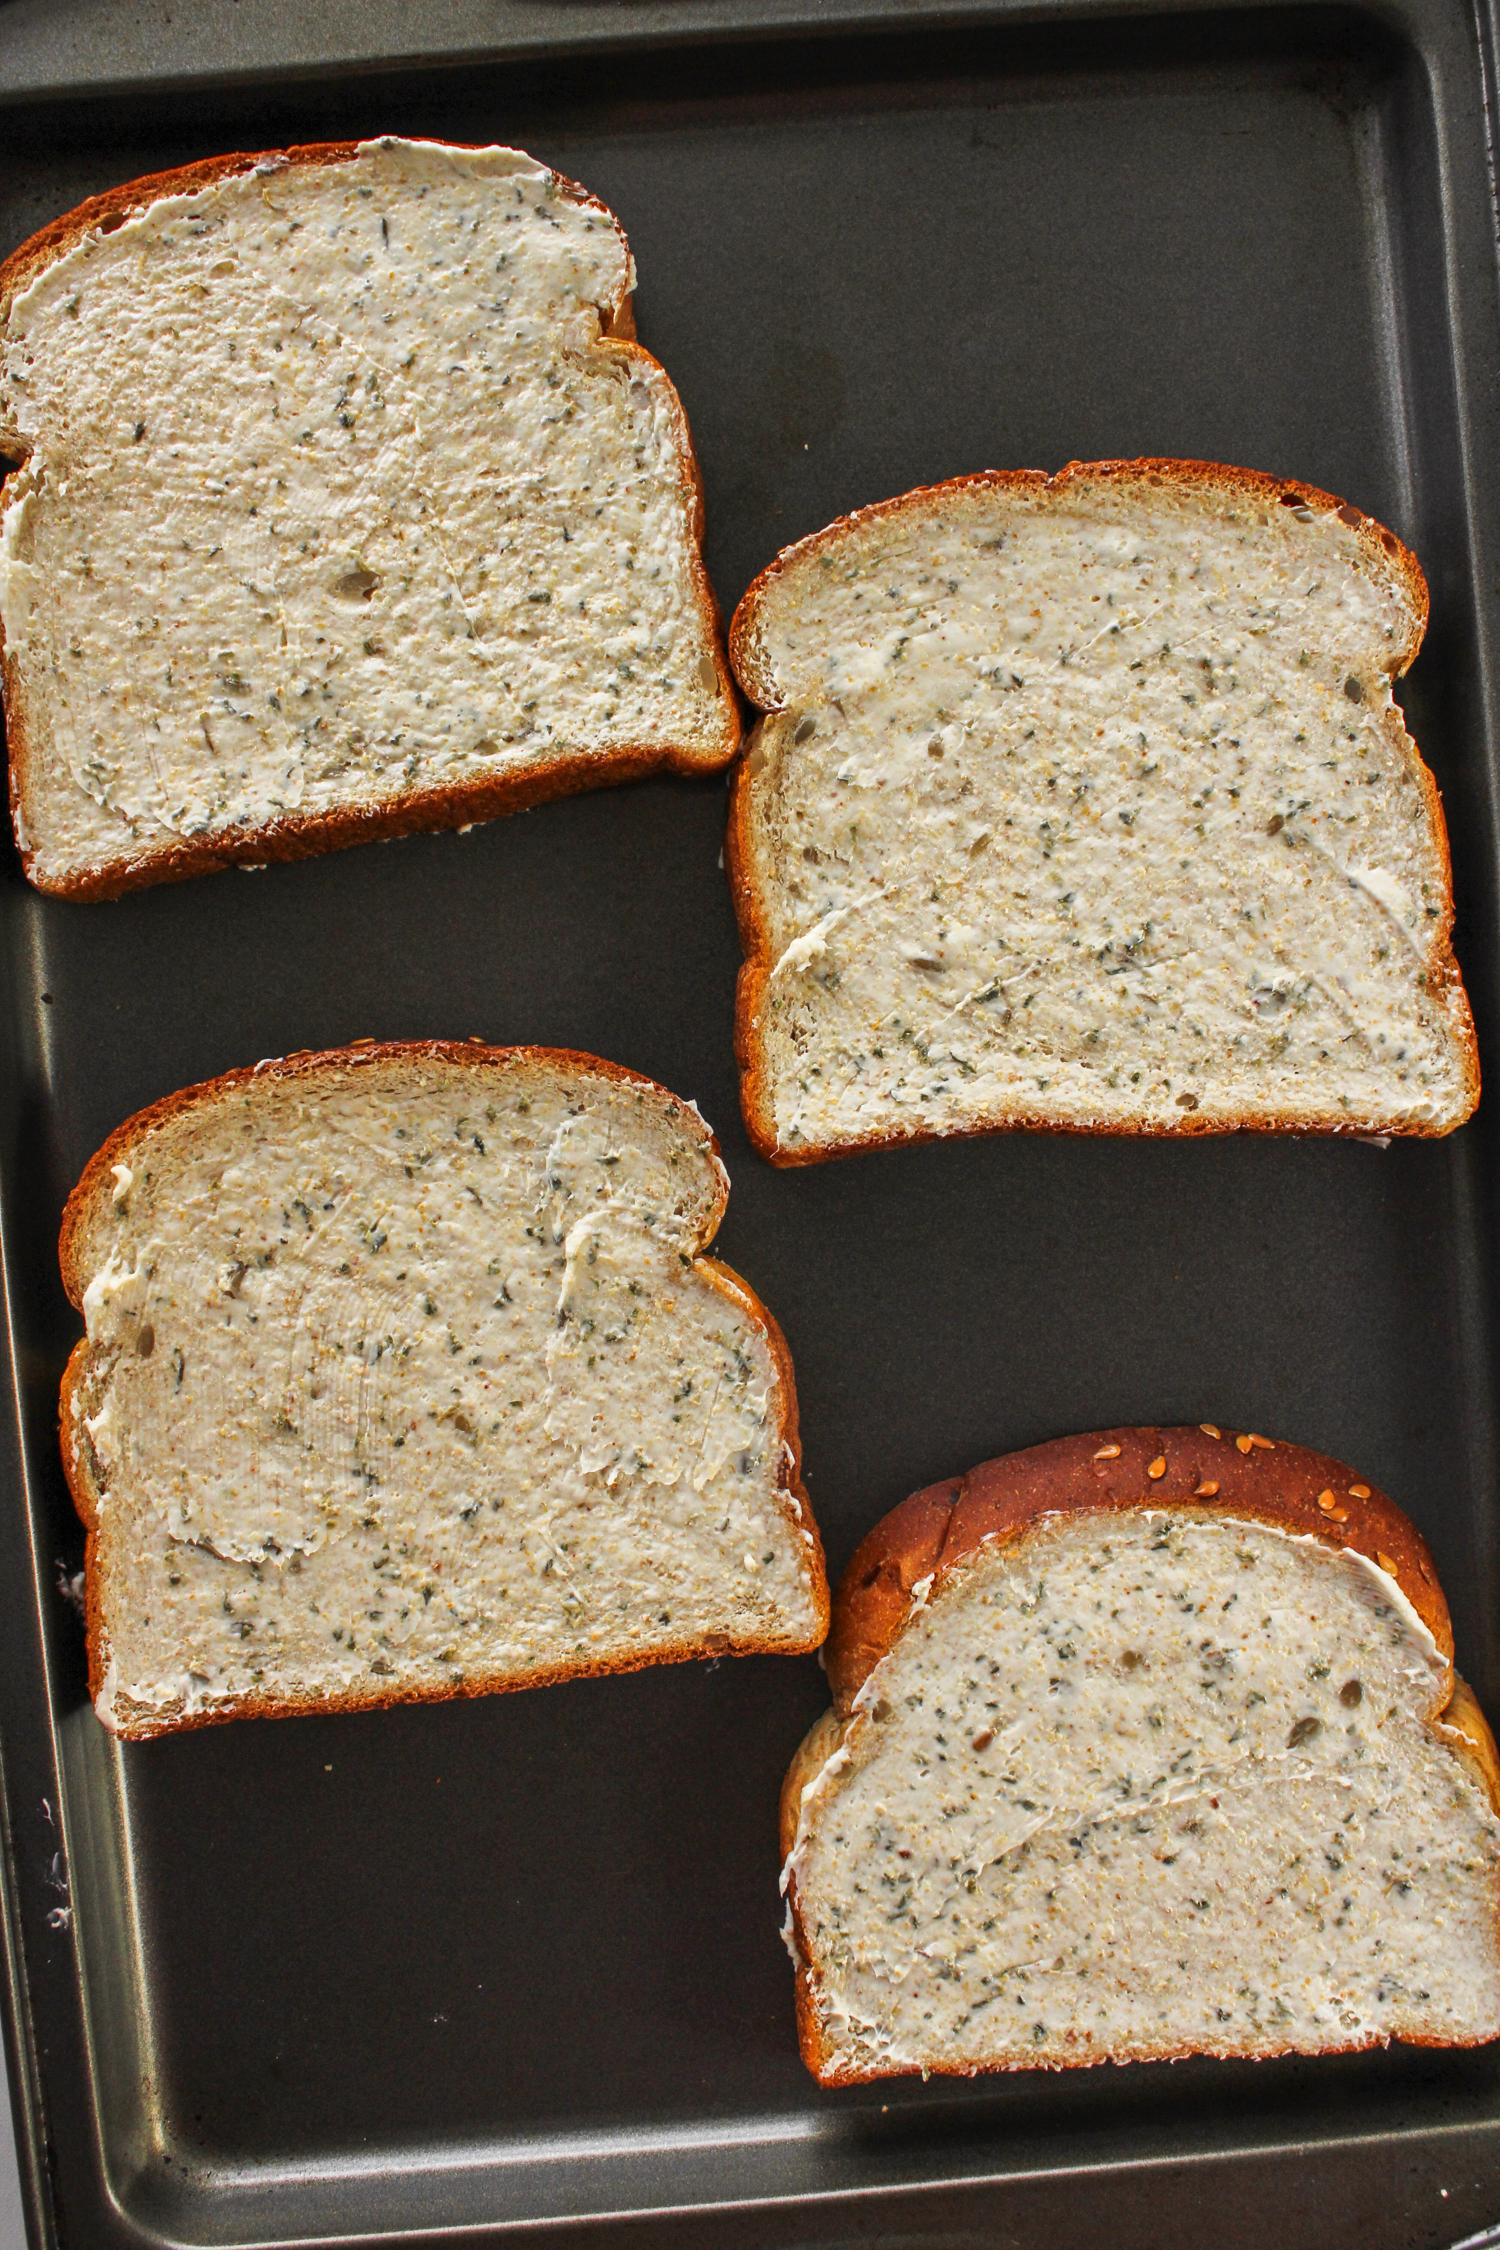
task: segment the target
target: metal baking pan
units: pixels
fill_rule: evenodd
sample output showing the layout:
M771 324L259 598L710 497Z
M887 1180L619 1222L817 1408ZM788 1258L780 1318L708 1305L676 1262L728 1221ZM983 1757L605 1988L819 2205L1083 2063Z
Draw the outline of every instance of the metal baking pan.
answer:
M819 2093L798 2062L776 1887L777 1783L826 1690L813 1660L702 1664L459 1705L233 1727L121 1749L88 1709L80 1625L61 1588L82 1552L54 1449L56 1385L75 1331L54 1258L64 1193L110 1127L164 1092L259 1056L363 1036L469 1035L594 1049L696 1097L721 1136L734 1184L721 1246L785 1324L798 1367L809 1485L836 1571L870 1522L913 1487L1005 1449L1100 1423L1222 1419L1349 1457L1411 1509L1439 1557L1465 1671L1500 1720L1500 1571L1493 1304L1499 1092L1500 267L1488 142L1493 27L1463 0L1108 14L1102 7L827 0L452 0L452 5L0 5L0 251L97 188L218 150L381 131L515 141L586 183L623 217L641 269L639 328L681 387L703 461L710 569L725 610L780 545L849 507L966 470L1148 452L1215 458L1300 477L1360 502L1412 543L1432 580L1433 624L1404 701L1448 804L1464 965L1493 1089L1475 1124L1437 1146L1220 1139L1176 1146L1013 1135L777 1173L753 1156L739 1121L729 1027L737 948L720 855L723 787L666 781L574 800L479 828L77 907L30 895L8 848L0 864L0 1224L12 1368L0 1433L0 1701L9 2048L36 2245L506 2243L719 2246L1261 2245L1439 2250L1500 2221L1500 2054L1399 2050L1321 2063L1186 2064Z

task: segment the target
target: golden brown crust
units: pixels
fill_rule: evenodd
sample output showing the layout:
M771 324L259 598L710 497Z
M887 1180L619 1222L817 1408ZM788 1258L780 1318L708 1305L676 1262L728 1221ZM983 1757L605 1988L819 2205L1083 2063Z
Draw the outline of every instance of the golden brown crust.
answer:
M815 1721L795 1753L782 1786L779 1801L779 1846L784 1869L783 1884L788 1903L789 1931L794 1948L796 2021L800 2054L806 2066L826 2085L839 2082L824 2076L826 2053L814 1982L805 1945L794 1869L787 1865L795 1845L801 1818L803 1790L816 1778L839 1747L847 1726L832 1708Z
M887 2070L841 2066L830 2061L816 2013L811 1972L799 1961L797 1971L797 2018L800 2052L805 2065L826 2089L842 2088L895 2076L976 2078L1026 2071L1058 2071L1094 2067L1101 2063L1172 2062L1194 2058L1233 2060L1266 2060L1300 2051L1287 2047L1232 2045L1207 2040L1184 2044L1128 2042L1110 2046L1107 2055L1082 2046L1067 2054L964 2065L934 2060L924 2065L893 2066ZM1404 2030L1399 2036L1402 2046L1460 2048L1490 2044L1488 2033L1471 2033L1438 2038ZM1360 2053L1391 2044L1378 2033L1358 2037L1331 2037L1315 2051L1320 2056Z
M837 1590L826 1663L836 1711L846 1717L863 1682L894 1641L910 1615L910 1586L930 1574L936 1585L984 1545L1012 1540L1041 1516L1146 1507L1176 1507L1259 1522L1339 1548L1351 1548L1391 1574L1451 1665L1453 1643L1448 1611L1425 1540L1395 1503L1347 1465L1299 1446L1206 1423L1173 1428L1122 1428L1060 1439L981 1464L962 1478L915 1497L930 1505L932 1494L957 1489L934 1556L930 1513L902 1522L911 1500L885 1518L857 1552Z
M843 1723L831 1708L819 1717L798 1747L783 1783L778 1806L780 1848L783 1861L790 1855L795 1841L800 1819L802 1791L817 1776L839 1745L844 1729Z
M1226 1124L1183 1112L1178 1119L1100 1123L1069 1123L1021 1105L1003 1119L944 1127L893 1117L888 1130L846 1136L817 1146L788 1148L778 1141L754 1034L760 999L770 972L764 960L741 965L736 996L735 1057L741 1073L741 1103L748 1137L760 1156L783 1170L816 1165L875 1150L1020 1132L1119 1138L1176 1138L1238 1134L1365 1138L1398 1134L1404 1139L1445 1137L1474 1114L1481 1093L1478 1054L1467 997L1457 964L1429 972L1429 989L1448 991L1450 1008L1463 1010L1457 1027L1465 1088L1463 1114L1442 1124L1419 1121L1397 1124L1385 1118L1358 1119L1341 1110L1308 1117L1273 1113Z
M789 1497L792 1515L808 1537L812 1588L818 1620L816 1635L806 1643L808 1648L820 1647L826 1639L831 1613L831 1598L820 1531L814 1518L802 1476L800 1417L791 1352L778 1322L743 1277L716 1258L700 1254L696 1262L703 1275L762 1329L776 1365L782 1402L782 1421L777 1440L783 1450L782 1492ZM720 1156L716 1136L712 1143L715 1156Z
M727 1200L727 1182L719 1142L694 1107L644 1074L581 1051L522 1045L502 1046L471 1038L463 1041L441 1040L386 1042L366 1038L332 1050L302 1050L231 1070L168 1095L122 1122L90 1159L65 1205L58 1254L65 1288L74 1307L81 1310L86 1282L78 1255L80 1228L101 1197L108 1195L114 1167L128 1148L140 1149L143 1138L195 1108L213 1106L236 1087L272 1081L312 1078L332 1070L361 1067L398 1059L450 1062L459 1066L536 1066L583 1071L613 1083L633 1085L659 1098L683 1118L685 1130L695 1137L701 1131L720 1176L720 1189L703 1240L711 1240L720 1223ZM770 1318L748 1285L735 1274L733 1278L758 1317Z
M1494 1735L1468 1683L1454 1672L1452 1693L1446 1707L1433 1722L1435 1729L1456 1752L1471 1775L1487 1792L1495 1809L1500 1813L1500 1756Z
M7 320L15 298L52 265L66 255L91 231L106 234L116 231L131 216L163 198L189 193L264 165L269 168L284 163L334 163L351 160L358 150L353 142L332 142L257 154L237 152L142 177L95 195L52 221L20 245L0 266L0 326Z
M776 1497L794 1530L805 1533L810 1585L816 1612L816 1631L798 1640L716 1635L665 1643L646 1652L513 1674L475 1674L456 1682L393 1688L377 1685L325 1693L252 1697L192 1714L116 1713L116 1732L132 1741L246 1717L276 1717L384 1707L393 1703L498 1693L711 1656L806 1652L820 1645L828 1628L829 1594L820 1535L802 1482L798 1407L791 1356L779 1326L745 1279L719 1261L699 1254L694 1262L709 1282L762 1329L777 1367L781 1418L775 1441L780 1457ZM81 1244L89 1217L112 1191L114 1165L133 1153L138 1163L143 1140L199 1107L213 1106L234 1089L268 1080L301 1080L396 1059L446 1061L458 1067L533 1066L580 1071L611 1082L639 1087L677 1113L713 1163L717 1178L716 1197L701 1229L700 1250L714 1237L723 1215L729 1187L717 1139L691 1106L644 1074L575 1050L492 1046L473 1038L467 1041L358 1042L343 1049L302 1052L233 1071L166 1097L129 1119L112 1133L85 1168L65 1207L58 1252L64 1286L73 1305L81 1309L87 1279ZM70 1354L59 1395L60 1449L70 1496L87 1533L85 1567L89 1695L97 1703L104 1690L109 1660L100 1605L99 1504L87 1447L77 1440L91 1365L87 1338Z
M300 1694L283 1697L249 1696L211 1709L167 1715L154 1710L139 1716L128 1708L129 1698L116 1696L112 1731L123 1740L140 1741L240 1720L318 1717L393 1707L399 1704L467 1699L557 1685L574 1679L607 1677L683 1662L764 1654L804 1654L815 1644L726 1635L708 1635L654 1646L650 1651L509 1674L472 1674L452 1682ZM105 1686L107 1663L100 1660L101 1637L95 1576L86 1580L86 1621L90 1695L96 1704ZM95 1534L86 1543L86 1573L95 1562Z
M96 1701L103 1685L103 1667L99 1652L102 1646L102 1610L99 1567L99 1507L85 1448L79 1444L79 1424L85 1409L82 1394L91 1358L87 1337L80 1339L69 1356L61 1386L59 1406L59 1440L65 1479L74 1508L85 1528L85 1632L90 1698Z
M986 470L951 479L855 510L781 551L744 593L731 621L729 659L748 697L766 711L780 709L773 687L755 661L752 644L761 601L793 562L846 539L850 533L875 522L971 491L1010 491L1052 496L1075 484L1168 486L1217 492L1336 515L1359 534L1359 545L1373 576L1399 581L1413 620L1407 640L1394 650L1385 668L1393 681L1405 673L1422 643L1430 610L1429 590L1418 560L1395 535L1353 504L1300 481L1232 465L1175 458L1147 457L1093 462L1073 461L1054 474L1038 470Z
M838 1588L824 1660L836 1709L845 1716L858 1686L886 1652L909 1617L913 1589L937 1570L965 1480L954 1478L915 1493L880 1521L855 1551ZM855 1684L845 1693L842 1684L848 1680Z
M40 891L76 902L107 901L156 884L173 883L234 868L305 859L349 846L465 827L574 795L633 782L663 772L691 775L719 770L735 753L732 744L709 762L673 749L631 745L578 762L564 752L534 773L414 794L377 807L290 818L256 829L224 832L158 853L145 850L57 884L39 879L33 872L34 852L22 850L23 870ZM13 822L18 812L17 766L12 752L11 806ZM23 755L28 745L24 726L17 730ZM9 682L0 649L0 679Z
M131 216L166 198L188 194L258 169L267 172L356 161L363 147L379 144L380 135L367 142L333 141L253 152L233 152L131 180L88 199L39 230L0 263L0 326L8 319L13 300L50 266L66 255L91 231L106 235L118 230ZM626 240L614 214L581 184L542 165L569 202L604 216ZM635 332L630 293L623 290L618 299L599 309L606 334L633 341ZM444 143L454 149L476 151L484 144Z
M687 775L722 771L740 747L742 704L725 652L721 613L702 559L704 516L702 477L685 411L661 364L637 342L631 293L626 289L601 311L602 347L657 372L668 383L678 422L682 483L691 528L690 565L698 608L709 637L724 718L721 742L709 753L658 743L627 744L581 760L564 749L526 772L404 793L374 806L301 816L161 847L144 845L60 882L38 879L22 816L21 785L31 748L28 716L0 626L0 701L6 717L9 804L24 871L40 890L79 902L112 899L148 885L185 880L236 866L305 858L350 845L467 826L570 795L628 783L662 771ZM121 184L54 220L0 263L0 329L16 296L90 232L113 233L131 216L165 197L187 194L248 172L352 162L364 143L338 141L218 157ZM606 217L629 252L621 224L596 197L564 174L550 174L565 199Z
M1232 2045L1210 2041L1186 2043L1123 2042L1111 2045L1106 2055L1082 2045L1067 2053L967 2065L933 2060L924 2065L894 2065L886 2069L841 2065L831 2059L817 2011L813 1973L799 1955L796 1966L796 2018L801 2059L820 2085L830 2090L900 2076L975 2078L1027 2071L1057 2071L1093 2067L1101 2063L1172 2062L1194 2058L1233 2060L1264 2060L1298 2051L1287 2047ZM1437 2037L1405 2030L1399 2035L1402 2046L1462 2048L1491 2043L1486 2032ZM1390 2045L1390 2041L1377 2033L1353 2038L1332 2036L1315 2051L1320 2055L1354 2054ZM794 1904L793 1920L800 1949L801 1927Z
M1076 483L1150 483L1253 497L1338 515L1357 534L1361 554L1374 575L1399 584L1411 621L1407 636L1390 654L1384 669L1393 681L1405 674L1421 645L1429 614L1429 590L1418 560L1392 533L1352 504L1299 481L1221 464L1150 458L1133 461L1072 462L1054 476L1037 470L985 471L922 488L854 512L785 549L750 585L734 612L729 635L729 659L746 696L770 714L782 706L753 649L761 602L794 562L879 520L973 491L1059 492ZM1268 1114L1228 1127L1185 1111L1172 1121L1100 1125L1059 1123L1055 1116L1019 1106L1003 1120L945 1129L901 1116L876 1130L811 1147L788 1148L779 1141L759 1033L760 1012L775 958L751 871L749 794L761 726L757 723L733 772L725 857L744 958L736 987L735 1044L745 1122L753 1145L769 1161L783 1167L817 1164L875 1148L1019 1130L1149 1137L1246 1132L1360 1135L1386 1127L1333 1111L1311 1120ZM1480 1067L1472 1017L1451 941L1453 917L1451 853L1437 783L1395 712L1387 718L1418 781L1443 865L1444 907L1431 933L1427 986L1450 1016L1462 1057L1466 1107L1455 1123L1402 1125L1403 1137L1442 1137L1473 1112L1480 1096Z
M835 1703L806 1736L787 1775L780 1806L783 1862L795 1846L803 1794L860 1719L852 1708L859 1689L911 1619L913 1591L927 1578L936 1587L984 1546L1017 1539L1044 1517L1085 1511L1168 1506L1255 1522L1361 1554L1393 1577L1436 1642L1448 1668L1428 1722L1500 1810L1500 1759L1493 1735L1471 1691L1452 1668L1453 1641L1447 1608L1425 1540L1393 1500L1341 1462L1298 1446L1210 1424L1120 1429L1061 1439L1000 1458L913 1496L883 1518L856 1551L836 1592L825 1660ZM844 2066L832 2061L819 2015L793 1866L784 1875L796 1969L797 2027L802 2060L821 2084L832 2089L902 2072ZM1003 2069L1084 2067L1103 2058L1083 2047L1064 2055L1007 2064L927 2064L925 2075L972 2077ZM1194 2043L1110 2047L1115 2062L1244 2055L1246 2047ZM1375 2036L1330 2040L1320 2053L1355 2052L1387 2042ZM1407 2045L1484 2044L1482 2035L1443 2040L1403 2032Z

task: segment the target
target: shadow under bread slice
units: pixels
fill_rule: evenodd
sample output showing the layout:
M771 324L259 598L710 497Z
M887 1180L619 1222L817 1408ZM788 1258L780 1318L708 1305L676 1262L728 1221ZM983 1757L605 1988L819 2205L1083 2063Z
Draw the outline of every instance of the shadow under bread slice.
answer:
M1233 1130L1445 1134L1471 1114L1480 1085L1472 1022L1452 951L1449 850L1438 792L1391 696L1422 642L1429 596L1415 557L1360 510L1306 485L1210 464L1145 460L973 475L864 509L789 548L755 581L735 612L729 649L743 688L764 710L735 778L728 855L745 953L736 1010L743 1107L757 1146L776 1163L808 1163L881 1143L1022 1126L1156 1134Z
M587 1056L543 1049L371 1044L242 1069L163 1101L120 1127L89 1165L68 1204L60 1246L64 1281L88 1323L62 1387L62 1451L69 1484L88 1529L87 1600L91 1693L107 1726L136 1737L209 1721L506 1689L708 1654L808 1650L823 1640L829 1610L820 1545L801 1484L793 1370L780 1332L745 1282L702 1253L719 1225L729 1186L715 1140L695 1110L650 1081Z
M1488 1725L1455 1671L1448 1613L1424 1541L1395 1505L1344 1465L1303 1448L1206 1426L1102 1432L1029 1448L915 1495L887 1516L857 1551L838 1589L826 1659L834 1706L803 1743L782 1792L782 1841L803 2060L829 2086L911 2071L961 2074L1097 2062L1349 2050L1387 2042L1477 2044L1500 2034L1500 1771Z

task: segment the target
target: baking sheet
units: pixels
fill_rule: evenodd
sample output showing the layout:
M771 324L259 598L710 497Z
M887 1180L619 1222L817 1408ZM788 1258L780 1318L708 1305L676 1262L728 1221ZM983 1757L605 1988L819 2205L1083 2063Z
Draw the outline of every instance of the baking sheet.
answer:
M1500 1719L1490 1114L1436 1147L1218 1140L1169 1147L1017 1135L776 1173L750 1151L739 1120L729 1031L737 950L720 855L723 785L662 781L544 808L461 836L414 839L81 908L39 899L0 857L0 1226L17 1415L0 1435L0 1718L12 2060L36 2239L76 2245L481 2240L653 2244L1057 2244L1105 2227L1119 2244L1448 2245L1500 2217L1500 2057L1403 2051L1317 2063L1193 2064L819 2093L798 2062L776 1887L775 1798L786 1760L827 1693L812 1659L705 1664L442 1708L233 1727L122 1749L87 1709L81 1630L59 1587L82 1554L54 1453L56 1383L76 1329L55 1272L64 1194L107 1130L159 1094L258 1056L357 1037L481 1036L593 1049L697 1099L720 1136L734 1186L719 1246L784 1324L797 1366L809 1485L835 1574L873 1520L912 1488L1010 1447L1109 1422L1216 1420L1285 1435L1353 1460L1411 1510L1437 1553L1465 1673ZM1448 804L1464 965L1485 1058L1498 1070L1494 692L1500 297L1482 107L1489 50L1459 0L1109 18L1090 8L818 12L773 6L452 9L415 62L381 9L302 12L61 7L53 20L15 0L0 15L0 252L101 186L223 149L386 130L517 143L583 181L622 216L639 264L638 325L683 392L706 480L709 567L725 611L777 547L850 507L964 470L1154 452L1241 461L1347 494L1413 544L1433 584L1433 624L1402 700Z

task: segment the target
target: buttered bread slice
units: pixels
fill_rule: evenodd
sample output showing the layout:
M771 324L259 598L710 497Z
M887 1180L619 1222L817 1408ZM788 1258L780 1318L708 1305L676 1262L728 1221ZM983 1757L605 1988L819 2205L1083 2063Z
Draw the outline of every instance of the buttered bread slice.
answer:
M222 158L116 188L52 224L0 266L0 455L18 463L0 512L0 636L14 822L26 872L41 889L77 897L414 830L447 827L662 767L691 773L723 766L738 745L738 715L700 552L701 492L682 405L662 368L632 340L633 262L620 224L584 190L521 152L383 139Z
M830 2086L902 2072L966 2073L1196 2055L1259 2056L1358 2049L1390 2040L1471 2045L1500 2036L1500 1774L1485 1718L1453 1669L1451 1624L1426 1545L1403 1514L1366 1480L1327 1456L1210 1426L1111 1431L1034 1447L912 1496L857 1550L836 1596L826 1664L835 1703L794 1760L781 1805L803 2059Z
M651 1082L583 1055L469 1044L354 1048L257 1066L176 1095L124 1124L91 1162L69 1202L60 1246L64 1282L88 1323L62 1388L62 1459L85 1525L91 1693L105 1725L130 1738L224 1719L484 1692L710 1654L806 1650L822 1641L829 1612L821 1549L801 1484L793 1371L777 1327L739 1277L701 1254L719 1225L729 1186L711 1134L695 1110Z
M1468 1117L1479 1095L1473 1028L1452 950L1449 857L1438 793L1390 693L1423 637L1428 594L1416 561L1389 532L1323 492L1234 468L1147 460L973 476L864 510L785 551L744 596L731 628L731 659L763 717L736 778L729 856L746 956L737 1013L745 1115L759 1147L776 1162L806 1162L881 1143L1018 1126L1162 1133L1235 1129L1445 1133Z

